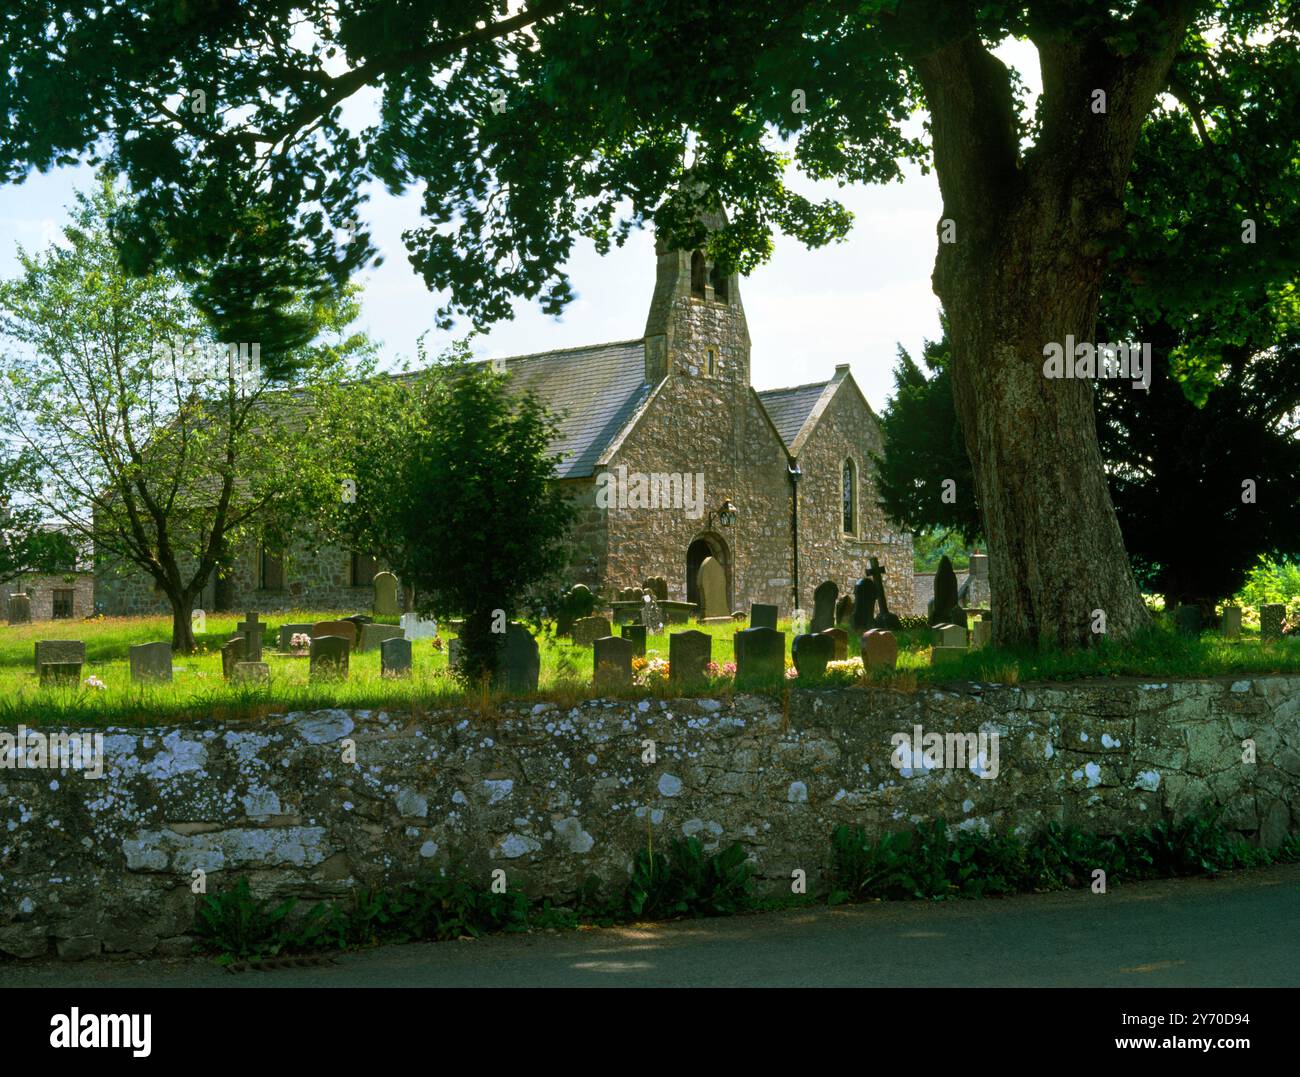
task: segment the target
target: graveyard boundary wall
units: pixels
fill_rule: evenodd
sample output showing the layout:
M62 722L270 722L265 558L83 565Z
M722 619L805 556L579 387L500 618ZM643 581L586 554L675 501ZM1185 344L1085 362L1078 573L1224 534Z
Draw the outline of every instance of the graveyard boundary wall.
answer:
M324 710L275 716L253 723L200 723L105 730L103 778L39 769L0 769L0 955L82 957L102 952L187 953L195 903L193 872L202 870L211 893L247 874L259 895L328 899L360 885L394 881L459 860L486 881L495 867L531 895L567 899L592 872L619 887L652 827L656 845L694 834L710 851L739 840L749 852L764 890L788 889L792 870L803 868L813 889L825 879L831 829L849 823L877 834L941 816L957 827L1039 829L1053 819L1106 833L1217 808L1226 827L1261 845L1275 846L1300 825L1300 676L1239 680L928 688L908 694L876 689L792 689L786 709L775 699L590 700L568 709L549 703L507 705L493 718L457 710L414 716L405 712ZM923 733L998 733L997 758L979 762L998 776L984 779L968 768L901 771L891 765L895 734L911 736L919 725Z

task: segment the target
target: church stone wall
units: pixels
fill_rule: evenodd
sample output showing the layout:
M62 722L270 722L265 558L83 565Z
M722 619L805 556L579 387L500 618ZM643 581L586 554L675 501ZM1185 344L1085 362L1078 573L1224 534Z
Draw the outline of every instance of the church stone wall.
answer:
M814 589L826 579L836 583L844 595L867 570L869 557L875 556L885 570L884 583L890 611L902 615L914 613L912 535L895 531L879 507L872 456L883 451L879 423L856 391L849 384L842 384L798 454L802 477L799 484L800 578L800 600L811 617ZM858 509L856 534L846 536L842 523L842 468L846 456L853 460L858 474Z

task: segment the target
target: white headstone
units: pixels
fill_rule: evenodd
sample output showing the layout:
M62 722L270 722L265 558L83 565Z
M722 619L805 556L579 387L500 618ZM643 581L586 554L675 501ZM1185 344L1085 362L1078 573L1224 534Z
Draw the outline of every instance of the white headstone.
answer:
M435 619L423 619L413 612L401 614L400 623L404 634L404 638L408 640L417 640L427 638L435 638L438 634L438 627Z

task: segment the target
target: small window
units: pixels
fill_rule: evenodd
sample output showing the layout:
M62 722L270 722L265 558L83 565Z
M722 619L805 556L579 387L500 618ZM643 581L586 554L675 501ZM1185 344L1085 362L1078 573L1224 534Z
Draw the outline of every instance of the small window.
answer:
M725 303L728 301L728 277L724 274L720 272L719 268L716 264L711 271L710 278L714 293L714 297L717 301Z
M716 376L717 370L717 351L713 348L706 349L706 362L705 367L707 375L710 377Z
M706 266L705 260L701 251L694 251L691 257L691 292L693 296L701 299L705 298Z
M370 555L355 553L351 555L351 587L367 587L372 586L373 578L379 570L376 559Z
M259 575L259 587L263 590L282 590L284 586L283 557L262 547L260 554Z
M69 589L55 589L52 593L52 618L57 619L70 619L73 615L75 590Z
M842 524L844 533L851 535L856 534L857 487L856 476L856 469L852 460L846 460L843 465L842 480Z

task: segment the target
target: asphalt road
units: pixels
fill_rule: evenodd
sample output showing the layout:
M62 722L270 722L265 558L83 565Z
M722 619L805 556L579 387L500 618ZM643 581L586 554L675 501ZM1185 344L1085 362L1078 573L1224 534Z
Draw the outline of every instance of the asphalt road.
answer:
M345 955L322 967L233 974L207 961L105 960L75 964L49 962L0 964L0 986L276 987L281 986L886 986L1300 986L1300 864L1211 879L1173 880L1114 888L1104 896L1085 891L977 901L887 903L630 927L386 947Z

